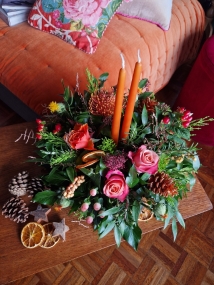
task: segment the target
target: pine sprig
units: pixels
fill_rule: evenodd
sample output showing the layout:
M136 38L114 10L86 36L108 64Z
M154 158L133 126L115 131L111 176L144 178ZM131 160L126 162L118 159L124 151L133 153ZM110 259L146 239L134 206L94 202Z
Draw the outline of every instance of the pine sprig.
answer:
M88 85L87 84L88 90L91 94L95 94L98 91L99 87L98 80L93 76L89 70L90 69L86 69L86 73Z
M57 157L52 157L50 160L50 165L53 166L58 164L62 164L66 162L71 161L73 162L76 157L76 152L72 151L66 151L59 154L55 156Z
M206 117L198 119L193 120L190 124L189 126L189 130L192 131L202 129L200 128L209 124L209 122L214 121L214 119L208 116L206 116ZM193 135L195 134L190 134Z
M53 134L54 133L48 132L43 132L42 135L42 140L48 141L50 143L54 144L56 146L64 146L62 145L66 146L66 143L63 138ZM40 142L40 140L38 143L39 146Z

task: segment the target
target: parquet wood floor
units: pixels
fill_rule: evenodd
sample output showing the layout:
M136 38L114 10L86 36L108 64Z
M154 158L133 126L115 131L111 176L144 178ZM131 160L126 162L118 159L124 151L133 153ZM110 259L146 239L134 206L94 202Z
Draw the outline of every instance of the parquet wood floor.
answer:
M193 217L186 220L186 229L179 228L178 238L173 242L171 229L162 230L158 230L144 235L136 253L125 241L118 250L115 245L64 264L62 264L23 279L10 283L10 285L118 285L210 285L214 285L214 210ZM201 149L199 152L201 161L203 165L198 174L198 176L206 192L214 205L214 147L199 145ZM168 103L173 103L190 69L186 67L174 76L170 82L157 96ZM3 104L0 102L0 126L16 123L23 120Z

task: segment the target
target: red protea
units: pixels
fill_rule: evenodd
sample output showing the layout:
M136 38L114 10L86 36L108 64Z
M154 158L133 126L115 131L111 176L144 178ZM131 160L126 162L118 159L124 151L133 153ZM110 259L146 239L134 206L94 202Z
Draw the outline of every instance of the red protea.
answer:
M115 96L113 92L99 91L100 92L94 95L92 94L90 99L89 102L89 107L90 113L94 115L109 116L113 115L114 111L115 101Z

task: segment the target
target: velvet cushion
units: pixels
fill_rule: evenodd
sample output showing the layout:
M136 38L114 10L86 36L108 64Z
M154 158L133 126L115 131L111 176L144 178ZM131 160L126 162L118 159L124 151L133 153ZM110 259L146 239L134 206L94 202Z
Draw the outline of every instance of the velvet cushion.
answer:
M70 86L72 91L76 86L76 78L78 73L80 91L83 92L87 87L86 75L85 74L87 68L91 71L94 76L98 78L103 72L109 72L109 78L105 85L106 90L117 84L118 77L118 73L121 67L121 60L120 53L122 52L125 58L126 78L126 84L125 91L130 88L135 63L137 59L137 52L139 48L142 61L142 78L149 78L150 84L150 90L156 92L165 86L169 81L172 75L179 66L194 59L200 45L202 36L204 32L205 18L203 9L197 0L173 0L172 17L169 31L165 32L157 26L145 21L126 17L116 14L110 22L101 40L95 53L91 54L86 54L74 46L67 43L57 37L34 28L25 22L9 28L0 18L0 82L29 107L39 114L45 114L45 107L52 101L60 101L62 97L58 95L64 91L61 82L62 78L65 86Z
M127 17L136 18L143 20L148 21L157 25L164 30L168 30L170 26L172 3L173 0L130 0L125 0L122 4L117 11L117 13Z
M214 118L214 36L210 37L212 38L207 39L202 48L187 79L175 104L175 108L179 106L184 107L189 110L193 113L193 119L201 118L207 116ZM203 144L214 146L214 122L210 122L208 126L204 126L199 130L195 131L195 135L192 139L196 141Z
M90 54L95 52L101 38L110 20L123 0L61 0L57 1L49 0L36 0L36 1L28 17L28 22L31 26L54 35Z

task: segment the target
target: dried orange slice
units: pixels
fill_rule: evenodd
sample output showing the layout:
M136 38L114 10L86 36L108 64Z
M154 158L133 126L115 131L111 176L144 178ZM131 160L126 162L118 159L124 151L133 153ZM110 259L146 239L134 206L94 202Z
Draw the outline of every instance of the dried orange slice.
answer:
M84 164L78 165L75 167L78 169L84 168L94 164L95 163L99 161L98 159L93 159L95 160L88 161L88 162Z
M82 157L82 161L87 163L88 162L96 159L100 159L99 158L104 156L105 154L105 152L100 150L97 150L90 152L86 154Z
M43 248L47 248L45 249L51 248L57 244L60 239L60 236L53 236L53 233L55 229L52 223L46 223L48 224L44 224L43 227L45 231L45 237L42 242L39 246Z
M24 246L28 248L34 248L40 245L45 237L45 231L42 225L39 224L35 222L31 222L24 226L23 230L22 228L21 237L21 241Z

